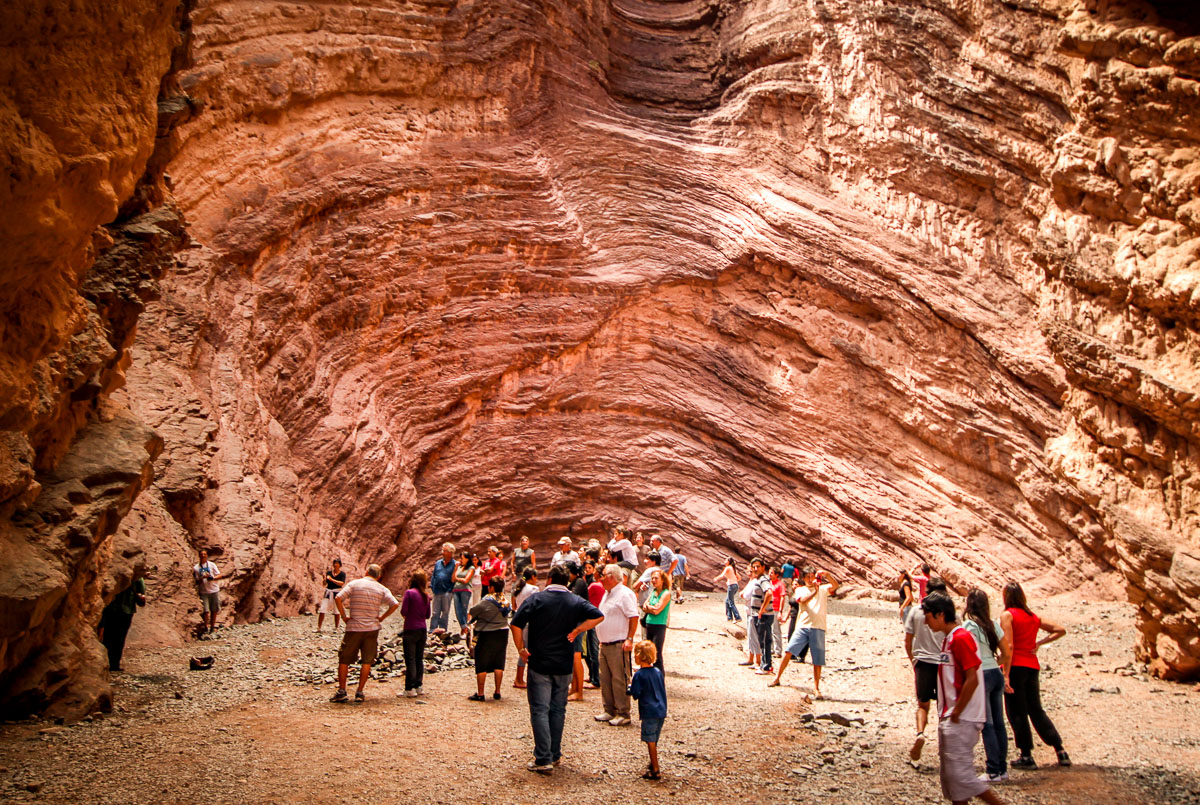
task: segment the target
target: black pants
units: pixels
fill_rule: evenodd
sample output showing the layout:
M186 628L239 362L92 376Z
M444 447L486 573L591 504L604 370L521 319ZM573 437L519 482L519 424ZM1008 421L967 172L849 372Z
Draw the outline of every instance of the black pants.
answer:
M772 670L773 634L774 614L758 616L756 625L762 656L761 669L766 670Z
M102 641L107 650L110 671L116 671L120 670L121 661L127 636L133 617L122 612L116 612L106 609L102 616L103 636Z
M667 627L665 624L646 624L645 629L646 639L650 640L654 643L657 650L657 656L654 665L665 674L663 662L663 649Z
M1027 756L1031 754L1033 746L1030 721L1042 740L1057 751L1062 749L1062 740L1056 728L1044 710L1040 698L1039 669L1015 666L1010 669L1010 684L1014 693L1004 695L1006 713L1013 730L1014 740L1022 756Z
M423 629L402 630L402 646L405 669L405 691L422 688L424 671L424 654L427 637L427 631Z
M594 629L587 631L587 640L585 663L588 670L588 681L595 686L599 687L599 655L600 651L598 638Z
M787 642L790 642L796 627L796 622L798 618L799 606L794 600L789 603L789 617L787 634L786 636Z

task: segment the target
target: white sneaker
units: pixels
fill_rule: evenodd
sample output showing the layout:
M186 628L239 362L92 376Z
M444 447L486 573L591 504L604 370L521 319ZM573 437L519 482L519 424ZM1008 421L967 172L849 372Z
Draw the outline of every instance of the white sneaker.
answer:
M409 690L405 691L404 695L408 698L414 698L418 696L417 690Z
M594 716L594 720L598 722L608 722L615 717L606 713L602 713Z
M631 719L624 717L615 717L606 722L612 726L626 726L631 723Z
M985 775L982 777L986 777L986 782L995 783L1007 783L1011 779L1008 773L1000 773L1002 774L990 775Z
M922 734L919 735L917 735L910 750L910 757L912 761L916 762L920 760L923 748L927 738Z
M423 687L418 687L415 691L415 696L421 696L425 695L424 692Z

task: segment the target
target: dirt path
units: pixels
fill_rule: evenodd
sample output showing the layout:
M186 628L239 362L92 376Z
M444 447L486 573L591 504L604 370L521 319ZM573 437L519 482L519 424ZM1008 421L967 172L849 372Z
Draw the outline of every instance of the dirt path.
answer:
M600 709L598 691L568 709L563 766L547 779L525 771L533 747L525 702L507 678L501 702L469 703L474 674L464 669L426 676L426 699L397 698L402 680L371 681L365 705L328 704L331 689L302 682L304 671L332 665L337 638L312 633L313 619L301 618L221 630L221 639L181 649L130 652L118 684L118 710L113 715L69 727L27 721L0 727L0 799L11 801L84 802L526 802L552 799L575 804L685 797L693 802L939 802L935 742L917 769L906 759L912 721L909 675L893 606L877 601L835 602L830 620L826 699L808 706L801 700L811 681L810 666L792 664L781 688L767 690L766 679L736 665L741 655L724 630L723 608L717 596L693 597L675 612L665 648L670 715L660 744L664 781L649 784L638 778L646 763L637 727L613 728L591 720ZM1045 701L1077 765L1018 773L999 793L1013 803L1200 802L1200 697L1191 688L1152 681L1127 667L1132 621L1129 606L1058 600L1045 605L1046 614L1068 626L1068 637L1045 649ZM218 656L212 672L187 672L186 657L196 652ZM864 722L846 727L804 716L834 711ZM1039 762L1051 764L1053 753L1043 746L1034 751Z

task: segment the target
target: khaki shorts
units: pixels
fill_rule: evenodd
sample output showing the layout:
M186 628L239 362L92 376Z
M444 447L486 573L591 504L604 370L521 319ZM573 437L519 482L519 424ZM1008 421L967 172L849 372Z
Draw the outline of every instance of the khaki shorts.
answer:
M346 632L339 653L339 664L346 665L352 664L361 655L361 664L366 665L373 664L377 654L379 630L363 632Z
M201 607L202 612L207 613L217 613L220 609L219 593L216 592L212 593L200 593Z

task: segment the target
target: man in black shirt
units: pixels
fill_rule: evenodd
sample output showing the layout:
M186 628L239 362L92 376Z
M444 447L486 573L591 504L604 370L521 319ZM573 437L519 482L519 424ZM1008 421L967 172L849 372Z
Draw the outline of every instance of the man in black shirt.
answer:
M527 660L529 668L527 694L534 740L534 761L527 766L532 771L548 775L561 760L561 741L567 706L567 697L572 678L574 654L573 643L577 637L603 621L603 614L585 598L574 595L567 588L568 572L562 565L553 565L550 570L549 583L543 591L525 601L514 617L510 626L515 646L522 658ZM529 630L527 646L523 630L526 626Z

